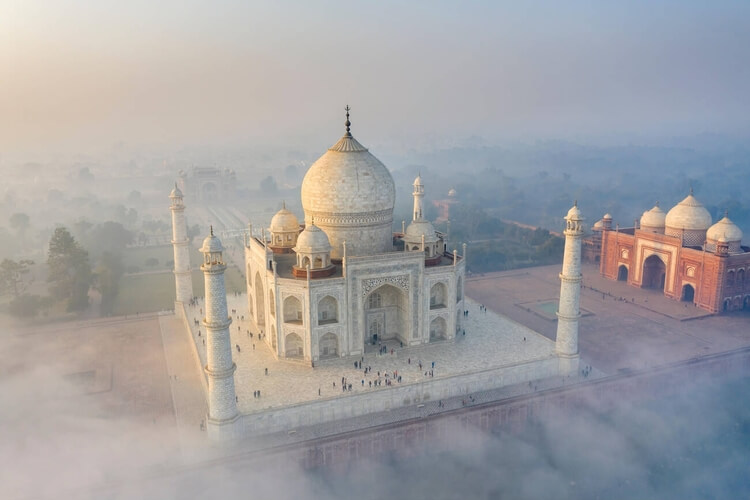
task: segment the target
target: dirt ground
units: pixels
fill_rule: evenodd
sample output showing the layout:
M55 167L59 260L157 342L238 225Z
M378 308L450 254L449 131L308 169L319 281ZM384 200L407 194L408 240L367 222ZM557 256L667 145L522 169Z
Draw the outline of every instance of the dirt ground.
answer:
M605 373L613 373L621 369L638 369L691 358L709 353L716 353L750 345L750 313L738 313L718 316L710 315L692 305L667 299L659 292L634 288L626 284L601 278L596 267L585 264L582 271L584 278L581 305L589 314L581 318L579 329L579 346L582 356ZM536 313L528 304L558 299L560 265L484 274L467 278L465 294L490 308L554 340L556 331L556 322Z

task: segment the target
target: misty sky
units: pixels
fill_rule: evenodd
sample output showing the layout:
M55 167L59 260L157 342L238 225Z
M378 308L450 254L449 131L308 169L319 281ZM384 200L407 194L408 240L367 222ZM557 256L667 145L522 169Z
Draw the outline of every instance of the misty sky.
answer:
M353 131L368 145L398 146L467 139L474 134L492 140L517 139L686 135L706 132L750 136L750 3L746 1L722 2L664 1L579 2L303 1L68 1L0 0L0 152L90 149L119 142L174 147L197 144L267 144L294 147L332 143L343 128L343 105L353 105Z

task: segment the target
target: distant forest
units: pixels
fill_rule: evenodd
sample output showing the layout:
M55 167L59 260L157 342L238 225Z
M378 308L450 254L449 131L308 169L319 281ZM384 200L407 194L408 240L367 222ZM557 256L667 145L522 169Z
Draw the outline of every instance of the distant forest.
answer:
M648 146L591 147L559 142L503 147L476 147L454 148L423 154L412 154L400 161L409 162L394 172L401 200L411 201L407 191L414 176L421 171L428 198L441 199L452 187L457 190L457 197L463 204L483 209L497 218L516 221L558 232L562 227L562 218L574 200L578 202L590 226L608 211L622 227L629 227L658 201L663 210L667 211L687 195L691 187L716 221L728 210L730 218L750 237L750 145L717 136L701 136L688 139L674 139L668 145Z

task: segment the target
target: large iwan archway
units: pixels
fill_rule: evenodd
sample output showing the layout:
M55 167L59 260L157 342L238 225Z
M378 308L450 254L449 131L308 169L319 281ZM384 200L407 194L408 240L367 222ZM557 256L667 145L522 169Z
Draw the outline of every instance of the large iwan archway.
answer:
M406 293L398 288L389 284L384 284L369 294L365 299L365 319L366 343L376 343L383 340L395 339L407 343L409 338L410 328L407 311L408 307Z
M643 262L642 284L642 288L664 290L666 274L666 265L658 255L651 255Z

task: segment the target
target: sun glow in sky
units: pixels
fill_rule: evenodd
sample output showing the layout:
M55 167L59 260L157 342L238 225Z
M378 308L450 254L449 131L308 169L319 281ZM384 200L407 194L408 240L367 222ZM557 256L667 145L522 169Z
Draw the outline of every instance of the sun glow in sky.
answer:
M631 1L625 2L541 2L343 1L257 2L0 0L0 152L54 148L69 150L116 142L170 145L248 143L301 144L328 142L341 127L345 103L353 105L353 130L380 142L434 137L551 138L614 136L621 134L664 136L710 132L748 136L750 127L750 2Z

